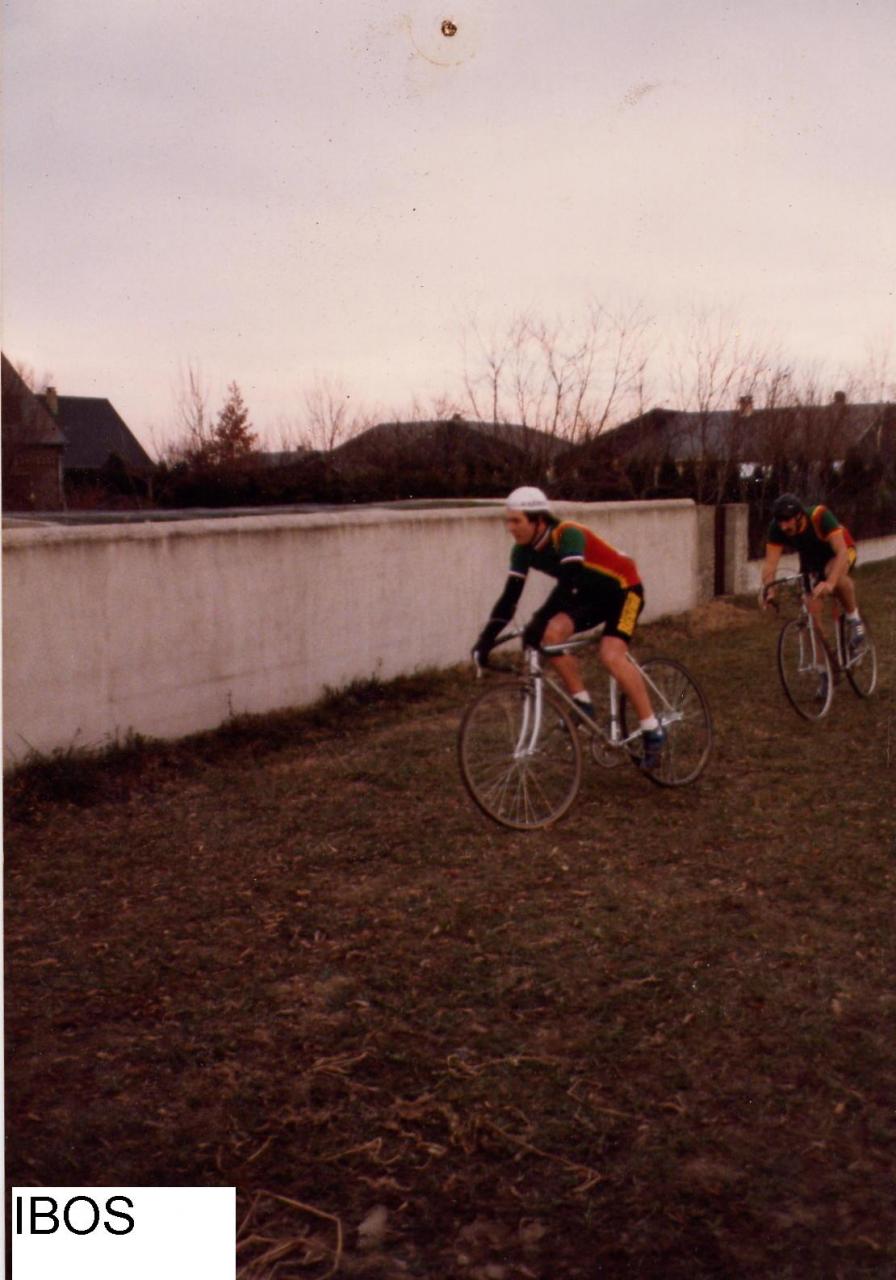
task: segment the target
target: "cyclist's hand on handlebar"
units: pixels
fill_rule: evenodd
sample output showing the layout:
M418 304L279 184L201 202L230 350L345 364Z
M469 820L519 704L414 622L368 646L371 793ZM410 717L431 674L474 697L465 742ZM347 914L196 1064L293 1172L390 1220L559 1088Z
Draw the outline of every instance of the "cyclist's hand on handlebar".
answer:
M488 668L490 664L489 660L491 651L491 647L480 644L471 649L471 658L474 664L477 676L480 676L484 670Z
M774 584L768 583L763 585L760 589L758 600L759 606L762 610L768 611L770 609L777 612L778 606Z

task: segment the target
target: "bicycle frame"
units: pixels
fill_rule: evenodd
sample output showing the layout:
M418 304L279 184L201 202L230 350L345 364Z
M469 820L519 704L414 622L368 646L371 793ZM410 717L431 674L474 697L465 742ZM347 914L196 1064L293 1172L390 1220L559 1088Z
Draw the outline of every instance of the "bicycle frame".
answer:
M576 718L576 722L591 734L599 737L612 749L625 749L641 737L640 727L624 737L620 709L620 691L617 681L611 674L608 678L609 731L585 713L560 682L543 671L542 655L548 658L575 653L593 643L600 633L599 628L579 633L561 644L544 646L540 649L528 648L523 652L528 678L532 684L534 695L531 706L527 704L513 758L532 754L539 739L542 722L545 684ZM658 719L665 726L681 719L681 712L670 706L662 692L629 652L626 659L639 670L653 696ZM501 637L499 643L516 638L522 631L516 631Z
M823 646L835 676L841 676L858 659L850 658L845 648L840 621L842 614L842 607L836 599L831 599L832 617L834 625L834 643L833 647L824 632L820 612L818 618L812 614L807 602L811 595L811 589L807 574L801 573L773 581L769 586L788 588L799 592L799 616L808 624L807 629L811 649L808 666L803 667L801 654L801 670L812 672L824 670L824 663L818 659L818 646Z
M562 817L575 800L582 778L583 737L586 731L592 758L604 770L628 760L655 786L678 787L694 781L705 768L713 742L712 720L706 699L686 668L678 661L653 654L640 663L630 654L626 655L651 691L654 710L662 725L675 729L665 737L661 763L646 769L644 762L644 735L630 699L608 671L609 717L594 719L560 682L544 669L548 660L577 652L594 641L603 628L575 633L562 644L524 648L522 671L517 668L476 695L465 709L458 731L459 764L464 785L476 805L492 820L515 830L541 829ZM523 634L517 629L496 639L501 645Z

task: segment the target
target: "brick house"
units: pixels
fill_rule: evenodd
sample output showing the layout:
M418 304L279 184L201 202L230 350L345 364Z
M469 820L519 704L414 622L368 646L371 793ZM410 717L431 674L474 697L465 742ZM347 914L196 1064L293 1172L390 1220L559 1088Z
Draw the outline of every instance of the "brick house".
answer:
M62 431L39 397L32 392L5 355L0 355L2 370L2 437L0 443L2 454L2 502L6 511L57 511L64 509L63 456L66 442Z

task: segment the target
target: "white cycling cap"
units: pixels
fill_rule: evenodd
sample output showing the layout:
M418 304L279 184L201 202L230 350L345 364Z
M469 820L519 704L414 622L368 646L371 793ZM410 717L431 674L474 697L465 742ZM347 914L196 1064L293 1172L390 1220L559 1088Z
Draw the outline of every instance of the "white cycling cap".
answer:
M531 486L521 486L512 491L505 501L505 505L508 509L526 512L550 510L550 501L541 489Z

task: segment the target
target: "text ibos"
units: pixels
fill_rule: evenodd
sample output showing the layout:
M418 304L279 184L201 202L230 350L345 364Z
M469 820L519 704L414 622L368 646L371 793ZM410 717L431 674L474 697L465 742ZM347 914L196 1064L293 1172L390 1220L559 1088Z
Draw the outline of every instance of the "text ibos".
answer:
M16 1199L15 1234L50 1235L61 1229L78 1236L88 1236L101 1226L111 1235L126 1235L135 1229L135 1219L124 1209L134 1209L133 1201L122 1195L108 1197L102 1207L91 1196L75 1195L61 1206L52 1196L30 1195L25 1197L18 1195Z

